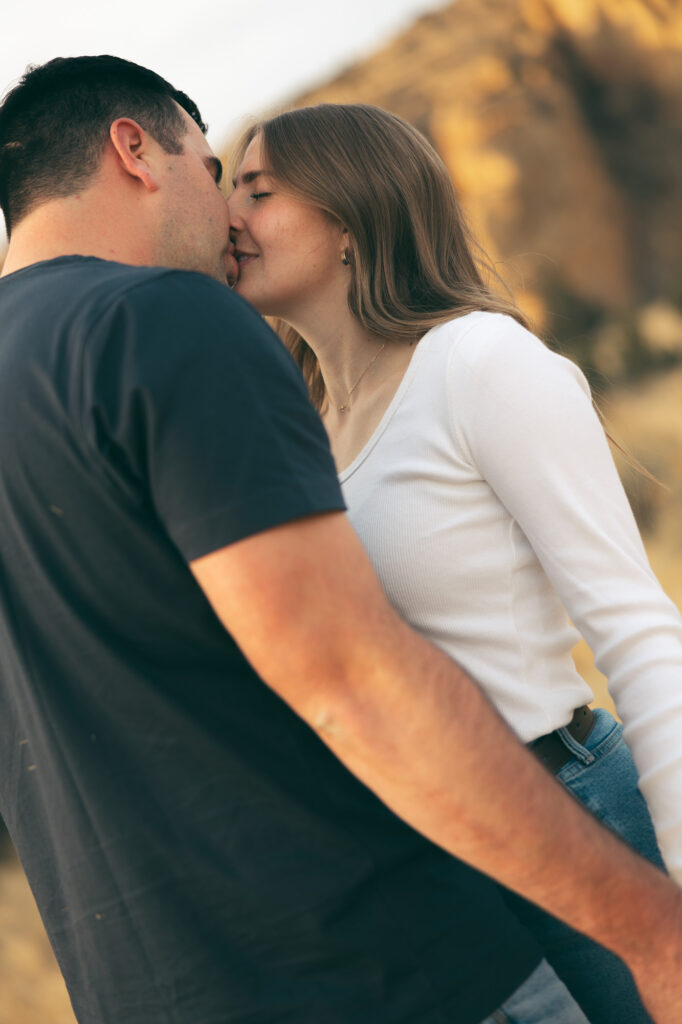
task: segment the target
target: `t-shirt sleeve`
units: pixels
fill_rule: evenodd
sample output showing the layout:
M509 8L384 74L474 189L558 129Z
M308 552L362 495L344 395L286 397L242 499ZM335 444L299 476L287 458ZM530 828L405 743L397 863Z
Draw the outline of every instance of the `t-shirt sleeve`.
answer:
M325 431L307 396L301 375L280 341L250 306L223 286L202 275L170 271L127 291L98 316L83 354L83 419L112 483L130 498L150 507L187 562L258 532L300 517L344 507Z
M594 652L596 664L606 676L640 774L640 786L648 802L664 858L675 877L682 881L682 625L678 610L666 596L652 572L582 372L572 362L551 352L536 338L507 317L495 316L475 328L452 350L448 372L448 393L452 427L462 448L526 536L570 616Z

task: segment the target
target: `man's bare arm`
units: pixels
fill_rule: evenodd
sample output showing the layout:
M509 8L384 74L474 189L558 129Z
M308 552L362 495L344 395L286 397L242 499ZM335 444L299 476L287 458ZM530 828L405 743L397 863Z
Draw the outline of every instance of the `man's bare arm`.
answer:
M682 890L632 852L591 817L551 777L516 738L469 677L454 662L408 628L391 609L360 544L343 514L334 513L291 522L196 560L191 568L216 612L256 671L317 733L346 766L402 818L434 842L588 934L628 961L651 1013L660 1024L678 1024L682 1017Z

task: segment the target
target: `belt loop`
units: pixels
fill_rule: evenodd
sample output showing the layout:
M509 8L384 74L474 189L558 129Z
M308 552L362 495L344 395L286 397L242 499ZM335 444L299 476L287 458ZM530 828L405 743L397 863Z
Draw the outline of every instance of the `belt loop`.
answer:
M589 707L585 705L575 710L568 725L543 736L530 743L529 747L545 767L554 774L574 756L584 765L590 765L596 760L595 756L584 747L584 742L590 734L595 724L595 715Z
M571 735L568 727L564 727L556 730L557 736L571 754L577 758L584 765L591 765L596 759L594 755L584 747L582 743Z

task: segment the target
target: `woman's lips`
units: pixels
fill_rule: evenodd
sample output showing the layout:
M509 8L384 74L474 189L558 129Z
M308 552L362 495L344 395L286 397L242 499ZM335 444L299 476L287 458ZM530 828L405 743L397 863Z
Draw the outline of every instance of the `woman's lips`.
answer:
M240 270L246 265L251 262L258 258L256 254L249 253L236 251L235 253L235 257L239 265Z

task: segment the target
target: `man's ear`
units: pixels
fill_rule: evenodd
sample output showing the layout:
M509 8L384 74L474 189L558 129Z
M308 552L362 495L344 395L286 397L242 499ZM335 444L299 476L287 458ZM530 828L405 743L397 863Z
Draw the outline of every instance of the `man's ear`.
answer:
M148 191L156 191L160 186L149 159L149 144L150 136L137 122L129 118L118 118L110 125L110 140L117 154L123 170L140 181Z

